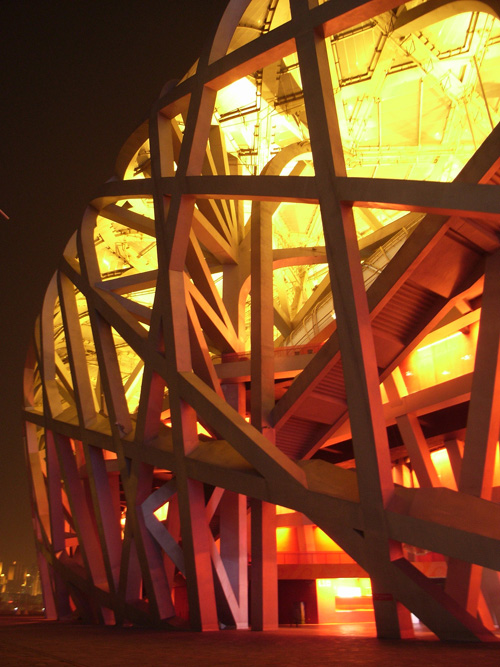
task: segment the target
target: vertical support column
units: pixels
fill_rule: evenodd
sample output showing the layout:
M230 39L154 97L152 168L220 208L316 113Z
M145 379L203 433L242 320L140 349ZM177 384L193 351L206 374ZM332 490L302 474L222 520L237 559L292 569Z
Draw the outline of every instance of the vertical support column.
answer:
M274 406L274 342L273 338L274 322L273 283L272 213L269 203L257 201L252 210L251 233L251 375L252 379L251 390L251 419L253 425L274 442L274 433L270 432L269 414Z
M174 616L174 611L161 553L159 546L147 528L141 506L146 498L151 494L153 477L153 466L133 461L130 478L135 487L135 504L127 510L131 513L130 520L132 518L138 558L140 562L147 594L155 614L157 614L158 620Z
M110 590L114 591L118 585L121 554L120 517L116 510L116 504L113 500L110 478L106 470L106 463L101 449L88 445L84 445L86 463L89 474L89 485L99 537L103 552L103 556L108 578Z
M475 364L462 466L459 487L461 492L491 500L495 456L500 426L500 413L497 408L500 395L500 320L498 313L500 302L500 252L498 251L487 259L478 339Z
M273 325L274 321L273 292L272 214L266 207L266 203L257 203L252 210L251 245L251 313L252 317L251 332L251 421L268 439L274 442L274 432L269 423L269 414L274 406L274 356ZM251 625L253 630L275 629L278 625L276 543L275 507L259 500L252 499L251 506Z
M296 24L296 41L309 129L327 253L350 419L362 510L365 520L364 538L372 585L378 637L396 638L413 634L410 613L396 600L394 579L391 575L391 562L401 555L400 545L390 542L384 509L394 492L386 430L380 394L378 371L365 287L363 280L352 206L340 201L336 194L336 178L345 176L346 172L325 41L321 33L306 29L309 17L308 2L303 0L291 0L292 21Z
M220 503L220 553L226 572L239 606L238 617L234 619L237 629L248 629L248 566L247 497L239 494L225 491ZM244 383L235 383L233 384L223 384L222 389L226 400L230 406L244 416L246 412L246 391Z
M278 628L278 605L277 582L275 506L252 498L251 503L251 622L252 630L272 630Z
M197 445L196 416L193 409L178 397L172 387L170 391L174 444L174 455L176 459L176 475L181 532L185 566L190 622L194 630L215 630L219 628L216 605L208 533L210 529L207 523L203 483L187 477L184 460L184 456L189 454Z
M209 528L206 517L204 490L203 483L188 478L184 459L197 447L198 439L196 426L197 416L192 407L180 398L177 388L176 370L192 370L190 347L185 345L185 341L189 340L189 331L185 306L184 278L183 271L178 269L169 271L170 283L167 293L170 299L171 311L166 310L165 323L165 330L172 332L172 344L169 348L171 373L168 381L172 422L172 430L181 532L185 566L191 628L198 630L218 630L218 622L208 534ZM179 212L179 218L187 217L186 210L192 208L192 203L185 202L178 207L185 209L184 214Z
M62 611L57 604L52 586L51 575L52 573L55 579L55 574L53 568L49 568L47 560L37 548L37 564L39 569L40 579L45 609L45 618L48 620L62 620L67 618L70 616L60 612ZM67 605L69 610L69 598Z
M181 265L174 270L169 271L170 282L166 296L170 301L171 310L166 309L164 319L166 332L171 331L171 344L168 349L170 356L170 374L168 382L172 422L172 431L181 532L185 566L190 622L193 629L200 630L218 630L218 622L208 534L209 528L206 517L204 490L203 483L188 478L185 463L185 457L198 446L198 438L196 426L197 416L192 407L180 398L177 388L177 370L192 370L190 347L185 345L185 341L189 340L189 331L185 304L184 277ZM178 202L181 210L177 220L187 218L187 210L192 208L192 202ZM173 213L172 204L169 214Z
M124 601L135 603L141 598L142 588L142 577L140 564L136 542L132 535L132 531L130 527L131 523L127 520L127 524L125 529L124 546L121 564L121 574L119 588Z
M164 378L152 369L150 363L145 359L144 364L144 370L141 388L141 396L138 411L135 432L136 441L145 443L158 437L158 433L161 422L161 415L163 408L163 402L166 382ZM156 301L152 311L148 341L152 348L164 355L164 342L162 316L160 304ZM165 288L165 280L159 277L157 283L157 291L162 292Z
M64 523L64 513L62 499L61 473L54 442L53 433L47 429L46 435L47 490L49 502L50 521L52 542L52 550L57 554L65 549ZM54 588L54 598L58 616L59 619L69 618L71 613L67 588L61 577L55 568L52 569Z
M207 53L198 62L198 85L192 91L179 156L176 175L178 185L169 201L168 213L161 183L162 172L171 168L170 134L167 143L167 153L160 155L166 149L160 143L165 134L165 127L161 118L159 126L156 111L151 120L151 148L154 186L155 220L159 261L159 281L155 298L161 300L164 339L169 341L165 348L168 369L167 374L172 422L172 433L181 530L185 566L190 618L193 629L204 630L218 630L217 617L203 483L188 478L185 458L198 444L196 425L197 415L190 405L181 399L178 390L178 372L192 372L192 365L184 283L184 272L195 203L195 197L183 193L183 178L187 175L200 175L205 157L216 93L202 84Z
M486 264L480 323L463 458L458 490L486 500L491 500L495 458L500 426L500 412L498 408L500 396L500 320L498 313L500 302L500 250L487 259ZM448 573L445 590L468 610L474 617L477 613L482 575L482 568L467 562L451 559L448 566Z
M99 587L106 591L109 590L104 564L102 552L92 515L78 471L76 459L72 449L70 439L59 434L55 434L54 440L62 477L67 495L76 532L84 564L91 579L95 586Z
M247 517L246 496L225 491L220 503L220 554L230 583L239 605L238 617L234 619L236 627L240 629L248 629L248 558L247 535Z
M178 501L178 497L176 493L169 501L168 513L166 527L173 539L177 542L179 541L181 532L180 523ZM170 590L173 592L175 571L175 565L173 561L164 555L165 569Z
M190 619L193 629L202 630L219 630L216 606L212 568L207 533L209 529L206 520L203 484L194 480L185 479L185 492L179 496L179 507L181 518L181 527L186 570L187 587L190 615ZM186 515L189 511L190 517L186 520ZM186 549L186 535L189 541Z

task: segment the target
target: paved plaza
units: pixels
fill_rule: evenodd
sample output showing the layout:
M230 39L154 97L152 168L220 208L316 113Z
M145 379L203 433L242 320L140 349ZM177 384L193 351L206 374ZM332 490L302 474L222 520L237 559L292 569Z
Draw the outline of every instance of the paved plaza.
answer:
M58 666L93 667L104 665L108 667L146 667L160 665L171 667L187 667L203 664L209 667L242 665L255 667L266 666L315 666L327 665L400 666L464 667L500 665L500 644L478 644L444 643L434 640L430 634L422 630L415 641L381 641L374 637L374 624L283 627L277 631L262 633L230 630L208 633L175 632L157 631L148 629L87 626L78 624L62 624L36 619L5 617L0 619L0 666L5 667L54 667Z

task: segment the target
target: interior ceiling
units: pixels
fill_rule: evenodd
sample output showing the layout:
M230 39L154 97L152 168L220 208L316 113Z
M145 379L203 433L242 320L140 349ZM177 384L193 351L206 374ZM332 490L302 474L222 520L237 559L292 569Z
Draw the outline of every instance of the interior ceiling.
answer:
M500 84L496 81L500 63L500 22L489 14L473 12L459 14L441 22L431 15L423 22L404 23L407 10L424 3L412 2L329 39L330 69L348 176L439 181L451 181L498 122L500 110ZM213 121L223 132L232 170L248 174L259 174L268 162L287 145L309 141L308 122L304 106L300 68L294 54L218 92ZM154 271L157 267L155 238L151 235L99 216L95 236L102 279ZM276 329L276 345L305 343L310 338L303 313L315 290L329 284L326 263L287 267L275 272L275 302L293 323L295 335ZM365 281L375 278L392 256L382 248L389 237L403 228L402 243L421 216L398 211L354 209L360 247L364 247ZM273 243L275 248L324 247L321 219L317 205L284 203L277 207L273 219ZM234 50L290 19L288 0L254 0L243 16L228 50ZM131 410L138 404L141 362L123 341L119 342L118 353L124 380L128 384ZM98 384L98 367L86 305L82 298L80 315L93 384ZM131 161L125 178L149 178L149 145L146 141ZM140 198L117 203L149 220L153 220L153 200ZM308 175L315 173L311 154L306 151L281 172ZM56 305L55 325L57 354L64 364L67 356L59 309ZM154 286L125 295L142 306L153 307ZM242 237L251 212L251 202L244 202L240 211ZM209 256L218 290L222 290L221 268ZM327 288L322 303L328 319L334 312ZM179 133L183 131L184 118L176 118Z
M347 168L351 176L450 181L498 122L500 88L495 77L498 67L500 36L500 22L490 15L476 12L462 13L442 21L431 21L426 26L405 26L402 18L408 10L422 3L412 2L331 38L331 72ZM271 152L286 141L308 139L307 124L301 92L300 71L295 57L291 56L247 80L253 85L238 88L239 96L230 95L227 90L219 95L217 105L218 116L227 135L234 138L235 148L247 159L246 151L255 146L254 136L261 145L265 136ZM288 2L259 0L250 4L237 29L231 47L235 48L288 20L290 15ZM259 167L253 154L254 160L246 159L249 169ZM261 108L252 114L252 106Z

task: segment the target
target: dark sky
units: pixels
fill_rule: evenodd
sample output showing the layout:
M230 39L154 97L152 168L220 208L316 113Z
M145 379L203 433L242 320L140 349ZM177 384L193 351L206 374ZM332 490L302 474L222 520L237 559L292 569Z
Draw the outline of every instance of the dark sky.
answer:
M35 559L21 431L22 373L25 354L47 284L57 265L65 244L79 224L86 205L102 183L112 176L115 158L126 139L147 116L165 81L182 76L197 58L209 29L221 14L228 1L224 0L0 0L0 207L11 219L0 218L1 341L0 432L0 561L19 560L27 564Z

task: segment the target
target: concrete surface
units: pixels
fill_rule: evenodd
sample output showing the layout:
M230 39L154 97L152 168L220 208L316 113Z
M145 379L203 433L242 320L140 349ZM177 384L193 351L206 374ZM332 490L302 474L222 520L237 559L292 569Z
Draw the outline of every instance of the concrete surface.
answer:
M381 641L374 638L374 624L281 627L278 631L265 633L229 630L211 633L169 632L138 628L99 627L47 621L37 618L0 617L0 667L54 667L58 666L93 667L99 666L124 667L131 665L146 667L158 665L173 667L208 666L291 666L354 665L381 666L468 667L500 665L500 644L477 644L443 643L436 641L431 634L420 628L417 639L410 641Z

